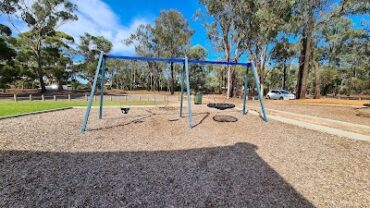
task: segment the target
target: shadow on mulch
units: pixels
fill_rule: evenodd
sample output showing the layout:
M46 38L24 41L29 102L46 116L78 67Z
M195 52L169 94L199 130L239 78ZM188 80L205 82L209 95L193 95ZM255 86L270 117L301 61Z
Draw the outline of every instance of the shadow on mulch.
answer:
M137 116L136 116L130 121L123 123L101 127L95 128L89 128L86 130L91 131L95 131L107 129L111 129L119 127L127 126L132 124L136 124L145 122L145 119L149 118L153 116L160 115L175 115L173 114L153 113L153 112L146 110L146 112L150 113L149 115ZM201 124L207 119L210 114L209 112L206 112L202 113L194 113L191 115L196 116L200 116L204 115L199 122L194 125L193 128L194 128ZM108 118L111 120L115 120L122 119L122 117L116 117L112 118ZM176 118L178 119L171 119L167 121L170 121L171 122L180 120L180 118ZM182 118L189 117L187 116L183 116Z
M1 177L0 190L0 207L51 207L55 206L70 207L82 206L103 207L314 207L311 203L302 196L263 160L256 152L256 146L245 143L241 143L231 146L169 151L113 152L88 152L84 153L16 151L1 151L0 156Z
M203 113L199 113L198 115L202 115L203 114L204 115L202 119L197 123L194 125L193 124L193 128L194 128L201 124L209 117L210 113L211 112L207 112Z
M153 115L147 115L145 116L139 116L128 122L118 124L114 125L112 125L96 128L89 128L86 130L91 131L97 131L107 129L111 129L119 127L127 126L132 124L136 124L145 122L145 119L150 117Z

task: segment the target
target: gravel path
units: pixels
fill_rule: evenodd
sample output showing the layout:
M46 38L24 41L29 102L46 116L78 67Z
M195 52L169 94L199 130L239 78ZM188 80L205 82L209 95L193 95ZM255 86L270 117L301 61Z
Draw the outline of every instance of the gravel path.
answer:
M0 207L48 207L52 206L133 207L331 207L367 207L370 203L370 143L341 138L273 121L266 123L256 116L251 115L241 116L239 112L231 111L219 111L202 107L194 107L194 119L197 126L192 129L187 129L187 119L178 119L178 109L170 108L132 109L128 115L122 115L117 108L106 109L104 120L97 120L97 110L93 109L87 132L80 135L79 130L84 113L83 109L76 109L5 120L0 121ZM211 118L217 114L227 114L237 117L240 121L233 123L217 123Z

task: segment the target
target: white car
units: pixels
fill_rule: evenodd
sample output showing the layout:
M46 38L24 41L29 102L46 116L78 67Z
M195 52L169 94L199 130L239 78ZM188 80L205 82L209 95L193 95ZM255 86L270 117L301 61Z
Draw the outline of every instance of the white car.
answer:
M295 95L289 92L290 91L282 90L270 90L266 96L267 99L282 100L289 100L296 99Z

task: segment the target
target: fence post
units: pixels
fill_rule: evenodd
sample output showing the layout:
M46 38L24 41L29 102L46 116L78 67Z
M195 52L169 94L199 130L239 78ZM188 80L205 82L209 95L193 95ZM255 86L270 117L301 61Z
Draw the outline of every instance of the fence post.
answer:
M32 94L29 95L29 100L32 101Z
M43 93L41 96L42 101L45 101L45 97Z
M56 95L53 95L54 102L55 101L57 100Z
M17 100L17 96L18 95L14 94L14 99L15 103Z
M86 92L85 95L85 100L88 101L88 97Z
M94 101L96 101L96 96L94 94Z
M110 101L114 100L113 99L112 94L110 97Z
M68 101L71 101L71 96L72 95L68 94Z

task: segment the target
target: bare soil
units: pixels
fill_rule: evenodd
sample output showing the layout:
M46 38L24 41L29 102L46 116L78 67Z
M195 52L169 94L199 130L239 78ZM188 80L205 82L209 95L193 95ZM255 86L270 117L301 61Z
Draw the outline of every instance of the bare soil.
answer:
M187 128L187 117L179 119L177 107L154 108L134 108L126 115L121 114L118 108L105 109L103 120L97 119L97 111L93 109L86 134L80 134L79 129L82 121L84 109L75 109L5 120L0 121L0 207L48 207L52 206L133 207L368 207L370 203L370 143L351 140L300 128L273 121L267 123L255 115L244 115L234 110L219 111L201 106L194 106L194 129ZM222 114L238 117L238 123L217 123L211 117Z

